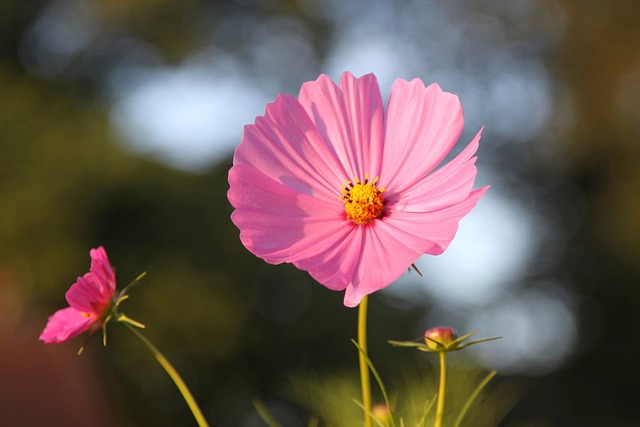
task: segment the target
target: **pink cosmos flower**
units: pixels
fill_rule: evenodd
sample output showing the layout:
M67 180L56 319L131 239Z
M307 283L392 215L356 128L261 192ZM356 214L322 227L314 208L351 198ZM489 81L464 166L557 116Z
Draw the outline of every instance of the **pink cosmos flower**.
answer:
M60 343L68 340L88 330L92 333L103 325L110 312L110 308L116 291L115 273L109 262L106 252L103 247L90 250L91 262L90 271L82 277L78 277L77 281L70 287L65 296L70 307L59 310L50 317L46 326L39 338L46 343Z
M456 233L459 221L472 209L488 187L472 190L477 171L474 154L478 148L481 130L460 154L440 168L436 169L457 142L463 127L463 112L457 96L443 91L436 83L426 87L419 78L409 81L399 79L393 84L385 113L376 78L372 73L358 78L344 72L338 86L325 75L303 85L298 98L283 94L266 106L265 115L256 118L255 124L246 126L242 140L235 152L233 166L230 170L228 197L235 210L230 218L240 230L241 241L251 252L272 264L288 262L305 271L330 290L346 290L344 304L353 307L365 296L389 285L423 254L440 255L448 246Z

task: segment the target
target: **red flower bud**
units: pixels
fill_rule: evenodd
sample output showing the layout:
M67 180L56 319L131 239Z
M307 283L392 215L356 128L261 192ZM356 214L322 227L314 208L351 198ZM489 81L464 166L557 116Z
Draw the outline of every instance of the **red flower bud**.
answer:
M426 344L430 349L438 351L440 350L444 350L452 343L457 339L457 334L455 330L450 327L438 326L439 327L434 327L427 330L424 335Z

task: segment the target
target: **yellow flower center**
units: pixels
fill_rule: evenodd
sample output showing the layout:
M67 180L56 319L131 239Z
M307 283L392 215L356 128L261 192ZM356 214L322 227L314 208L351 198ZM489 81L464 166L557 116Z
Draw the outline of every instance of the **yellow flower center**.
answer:
M384 208L384 201L382 194L386 188L377 188L378 177L369 182L368 173L365 177L364 183L354 177L354 181L347 181L343 189L341 198L344 200L346 214L346 218L352 220L355 224L362 225L370 224L373 221L382 217Z

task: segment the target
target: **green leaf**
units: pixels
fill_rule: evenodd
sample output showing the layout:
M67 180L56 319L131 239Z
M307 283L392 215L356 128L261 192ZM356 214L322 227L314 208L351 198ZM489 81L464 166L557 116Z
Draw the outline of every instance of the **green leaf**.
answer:
M481 339L476 340L465 343L459 346L458 349L461 349L469 346L472 345L485 342L501 339L503 337L497 336L499 337L493 337Z
M426 347L424 343L412 341L402 341L388 340L387 342L390 344L394 346L401 347L411 347L415 348Z

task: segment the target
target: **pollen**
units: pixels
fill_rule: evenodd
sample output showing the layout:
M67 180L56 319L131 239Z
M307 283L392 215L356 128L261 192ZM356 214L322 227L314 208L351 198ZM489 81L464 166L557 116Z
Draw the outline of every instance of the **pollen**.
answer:
M378 177L369 182L368 173L363 182L354 178L353 181L347 181L343 188L341 198L343 199L346 213L346 218L359 225L364 225L369 224L383 216L384 208L384 199L382 195L386 188L377 188Z

